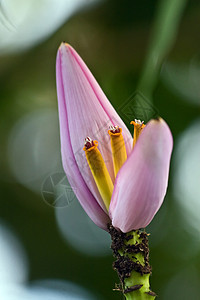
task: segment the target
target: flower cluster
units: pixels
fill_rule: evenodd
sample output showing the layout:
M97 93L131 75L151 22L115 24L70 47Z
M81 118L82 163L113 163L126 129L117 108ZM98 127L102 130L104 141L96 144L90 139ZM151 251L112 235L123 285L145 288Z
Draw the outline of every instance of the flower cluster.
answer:
M108 100L93 76L81 58L70 45L62 43L58 51L56 69L58 102L60 126L61 147L63 166L69 181L76 195L82 206L91 219L101 228L106 229L110 221L114 227L124 232L146 227L151 221L163 202L167 187L170 161L173 144L172 136L169 128L165 121L161 118L149 121L146 125L140 120L135 120L131 122L134 126L134 139L125 125Z

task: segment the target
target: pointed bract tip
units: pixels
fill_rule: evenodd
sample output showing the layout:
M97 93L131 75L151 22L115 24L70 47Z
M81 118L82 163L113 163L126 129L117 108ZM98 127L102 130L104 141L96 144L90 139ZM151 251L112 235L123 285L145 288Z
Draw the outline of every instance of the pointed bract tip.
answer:
M168 125L165 120L161 117L160 117L153 119L149 122L154 122L155 125L156 123L162 125L166 125L168 128Z
M156 116L158 117L156 117L152 119L159 122L164 121L160 116Z
M59 51L60 50L64 48L72 48L70 44L63 41L60 45L59 47Z

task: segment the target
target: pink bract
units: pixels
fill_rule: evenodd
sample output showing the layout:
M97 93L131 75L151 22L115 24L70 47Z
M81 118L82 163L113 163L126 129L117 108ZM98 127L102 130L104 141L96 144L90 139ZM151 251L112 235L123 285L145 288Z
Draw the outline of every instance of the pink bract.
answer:
M91 73L81 58L71 46L63 43L58 50L56 66L57 89L60 127L61 149L63 167L70 183L80 203L90 218L101 228L106 229L108 223L112 221L114 226L125 232L147 226L159 208L163 201L166 191L168 179L169 167L172 148L172 138L171 133L167 125L162 119L150 121L143 131L133 151L132 150L132 136L124 123L116 112ZM100 151L104 159L114 185L114 190L111 201L110 208L108 213L102 200L91 173L83 149L84 139L88 136L98 141ZM114 177L112 154L110 146L109 136L107 132L110 125L117 125L121 127L126 147L128 158L118 174L115 181Z

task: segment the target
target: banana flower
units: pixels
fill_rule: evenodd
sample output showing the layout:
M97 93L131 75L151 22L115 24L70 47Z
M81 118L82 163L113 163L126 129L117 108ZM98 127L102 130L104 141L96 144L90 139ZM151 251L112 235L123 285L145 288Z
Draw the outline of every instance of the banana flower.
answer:
M133 121L134 129L134 140L125 125L103 92L88 68L74 49L68 44L62 43L57 53L56 70L58 103L60 127L61 151L64 170L73 189L81 205L91 219L100 227L106 230L108 222L125 233L137 229L146 227L151 221L163 202L167 187L170 161L173 144L172 136L169 128L165 121L161 118L149 121L146 126L139 120Z

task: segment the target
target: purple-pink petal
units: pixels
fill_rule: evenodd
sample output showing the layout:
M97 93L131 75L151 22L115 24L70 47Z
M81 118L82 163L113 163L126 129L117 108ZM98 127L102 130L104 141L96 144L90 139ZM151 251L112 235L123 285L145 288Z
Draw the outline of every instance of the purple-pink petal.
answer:
M169 169L171 155L173 144L172 136L168 126L163 119L150 121L144 129L139 138L133 151L119 172L116 179L112 198L109 211L113 226L124 232L145 227L149 224L160 207L164 199L167 190Z
M63 165L66 174L69 182L75 194L79 200L82 206L94 223L101 228L106 229L106 226L109 221L109 217L100 206L91 192L88 187L83 176L80 171L76 161L75 154L72 147L70 137L68 116L65 98L65 93L63 83L63 78L61 58L60 52L58 52L56 68L57 82L58 106L59 112L60 130L61 146L61 150Z
M109 102L91 73L85 64L73 48L67 44L62 43L58 51L57 58L57 76L59 111L62 150L63 164L65 170L72 179L74 184L78 187L79 193L78 198L88 214L88 208L84 203L86 198L83 194L83 185L88 194L90 193L93 200L90 204L92 206L96 199L100 207L107 213L105 207L88 166L83 148L85 137L89 136L93 139L98 141L100 150L112 179L114 180L112 157L109 140L109 136L107 132L109 125L118 125L123 128L123 135L125 139L128 154L131 152L132 138L128 130L125 125ZM75 173L78 172L79 176Z

